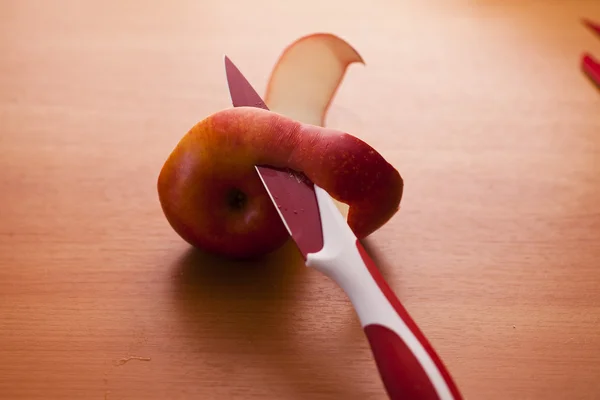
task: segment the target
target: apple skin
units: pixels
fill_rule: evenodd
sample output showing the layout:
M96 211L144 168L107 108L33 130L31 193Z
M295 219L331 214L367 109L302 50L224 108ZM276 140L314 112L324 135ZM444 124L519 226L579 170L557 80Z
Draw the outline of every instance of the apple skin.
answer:
M349 205L347 222L357 237L362 238L370 234L387 222L398 211L403 189L403 180L397 170L369 145L350 134L336 130L303 123L272 111L251 107L238 107L217 112L199 122L187 132L168 157L159 175L157 186L161 206L170 225L182 238L195 247L232 258L256 258L275 250L288 239L289 235L255 169L256 164L302 172L317 185L323 188L335 199Z
M365 64L364 60L352 45L339 36L329 33L313 33L299 38L286 47L275 64L268 81L264 98L270 110L302 122L315 125L324 126L328 110L351 64ZM334 199L334 204L347 220L349 206Z

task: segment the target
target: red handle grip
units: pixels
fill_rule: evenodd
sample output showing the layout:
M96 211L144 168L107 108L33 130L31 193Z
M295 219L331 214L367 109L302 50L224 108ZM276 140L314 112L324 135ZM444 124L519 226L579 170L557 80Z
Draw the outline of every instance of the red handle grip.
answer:
M397 333L385 326L373 324L363 327L369 341L378 370L390 399L395 400L437 400L441 399L432 381L432 374L427 372L425 368L405 341L400 338ZM426 351L433 363L446 385L453 399L457 400L463 399L449 373L432 347L390 288L374 263L366 252L361 243L357 240L356 244L363 261L368 270L380 289L401 319Z

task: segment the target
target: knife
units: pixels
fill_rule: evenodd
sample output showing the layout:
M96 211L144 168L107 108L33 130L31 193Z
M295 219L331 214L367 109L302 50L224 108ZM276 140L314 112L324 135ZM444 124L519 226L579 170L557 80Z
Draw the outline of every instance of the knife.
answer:
M357 314L370 346L380 376L390 399L437 400L457 400L462 398L451 376L435 351L383 278L374 262L368 255L327 192L313 183L305 175L266 166L255 166L257 171L283 222L304 258L306 266L316 269L337 283L349 298ZM229 58L225 55L225 68L231 99L234 107L256 107L268 110L267 106L251 85Z

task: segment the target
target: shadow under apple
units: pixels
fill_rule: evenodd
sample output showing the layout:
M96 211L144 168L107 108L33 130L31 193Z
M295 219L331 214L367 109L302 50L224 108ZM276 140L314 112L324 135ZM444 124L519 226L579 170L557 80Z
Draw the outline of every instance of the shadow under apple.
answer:
M304 266L304 261L292 241L260 260L248 261L231 261L193 249L188 250L176 263L173 270L175 302L185 337L189 338L196 352L218 352L223 355L218 362L250 361L255 369L257 364L263 369L268 381L286 385L295 393L315 393L327 394L333 398L362 399L370 396L363 389L345 378L343 362L306 349L306 343L298 343L298 321L304 308L298 305L311 287L308 275L312 272ZM354 323L344 339L345 343L351 342L357 346L364 346L365 339L362 330Z

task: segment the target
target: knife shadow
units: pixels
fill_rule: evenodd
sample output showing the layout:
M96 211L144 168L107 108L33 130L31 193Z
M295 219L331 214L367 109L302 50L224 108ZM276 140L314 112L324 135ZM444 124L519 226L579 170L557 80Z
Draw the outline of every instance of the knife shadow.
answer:
M334 357L325 357L317 351L306 350L306 343L299 343L297 331L300 314L305 309L299 305L309 288L307 276L310 272L304 265L303 259L292 242L288 242L280 249L261 260L249 261L235 261L227 260L192 249L186 252L173 266L175 304L180 321L179 325L184 331L184 339L190 340L195 352L202 353L219 352L221 364L230 360L232 368L241 365L250 365L254 376L257 368L263 369L266 376L262 381L287 385L300 398L318 394L329 394L332 398L365 399L374 393L366 393L365 387L348 380L346 375L339 372L348 366ZM351 342L359 346L365 345L362 330L354 323L344 339L345 344Z

